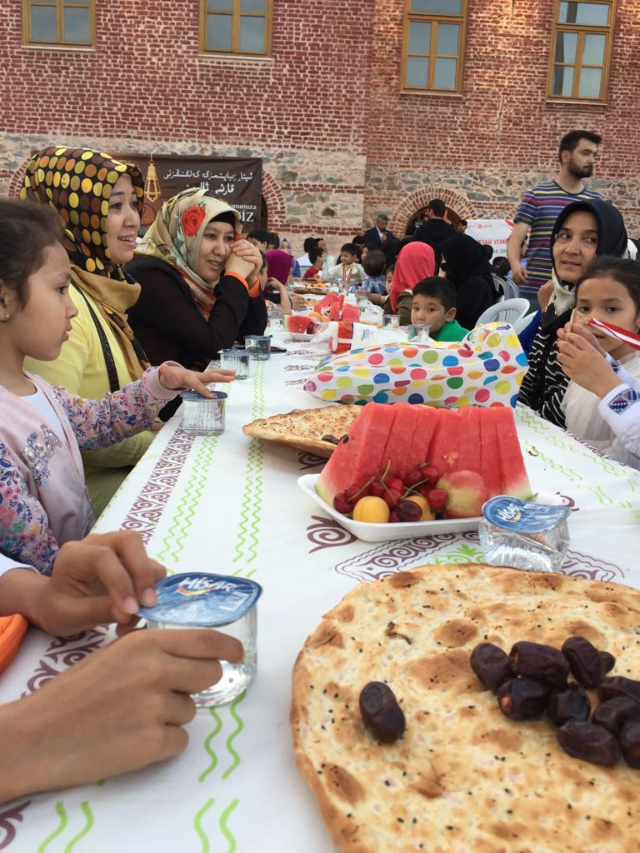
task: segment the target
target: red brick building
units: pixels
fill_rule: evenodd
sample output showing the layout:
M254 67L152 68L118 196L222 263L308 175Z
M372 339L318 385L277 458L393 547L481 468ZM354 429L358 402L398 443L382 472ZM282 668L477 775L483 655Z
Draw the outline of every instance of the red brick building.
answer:
M413 215L433 196L442 196L454 212L467 218L509 216L524 189L557 170L557 142L566 131L580 126L602 132L605 141L593 185L623 210L631 232L640 232L640 164L636 155L637 95L640 90L640 3L636 0L338 0L160 0L152 5L141 0L4 0L0 7L0 193L16 194L29 151L54 142L95 147L111 152L188 154L262 158L269 228L294 237L323 232L336 244L370 222L378 209L388 211L394 231L402 232Z

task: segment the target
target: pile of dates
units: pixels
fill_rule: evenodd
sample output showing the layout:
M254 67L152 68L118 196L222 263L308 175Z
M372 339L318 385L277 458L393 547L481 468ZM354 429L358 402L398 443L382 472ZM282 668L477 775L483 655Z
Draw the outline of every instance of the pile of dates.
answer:
M496 693L500 710L508 719L518 721L540 718L544 712L558 728L557 741L567 753L576 758L607 766L613 766L623 757L629 766L640 769L640 682L621 676L606 677L615 665L615 658L606 651L600 651L583 637L573 636L566 640L560 650L550 646L528 641L516 642L509 655L494 643L482 643L476 646L470 657L471 668L485 687ZM587 690L596 690L600 703L594 711ZM576 683L568 681L571 673Z

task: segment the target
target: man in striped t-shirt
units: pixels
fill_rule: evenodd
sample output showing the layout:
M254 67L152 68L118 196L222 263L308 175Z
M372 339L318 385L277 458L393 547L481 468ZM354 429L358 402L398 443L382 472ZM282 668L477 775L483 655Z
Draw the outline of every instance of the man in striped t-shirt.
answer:
M522 295L534 297L540 287L551 278L552 266L550 239L554 223L561 210L570 203L584 199L602 198L596 191L584 186L583 179L592 176L602 136L589 131L575 130L562 137L559 149L560 170L553 181L533 187L523 197L514 220L515 224L507 245L507 255L510 262L514 280L520 287ZM529 242L526 257L526 269L521 263L520 248L530 229Z

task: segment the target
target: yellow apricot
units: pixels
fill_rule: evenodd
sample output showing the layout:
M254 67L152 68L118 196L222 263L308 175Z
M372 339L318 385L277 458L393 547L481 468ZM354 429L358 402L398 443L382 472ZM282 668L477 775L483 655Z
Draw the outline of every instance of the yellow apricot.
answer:
M419 495L413 495L405 499L416 503L421 508L422 512L421 521L435 520L435 516L426 499Z
M353 520L358 521L372 523L386 523L389 521L390 511L389 507L385 501L381 498L373 496L367 496L359 499L355 505L353 512Z

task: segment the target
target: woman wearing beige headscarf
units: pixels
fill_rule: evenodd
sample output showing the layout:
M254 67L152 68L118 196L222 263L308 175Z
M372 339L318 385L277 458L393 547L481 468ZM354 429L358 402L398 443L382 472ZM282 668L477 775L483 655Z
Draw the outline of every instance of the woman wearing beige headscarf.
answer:
M207 196L203 190L189 189L173 197L162 206L128 270L142 286L140 298L130 313L130 321L152 364L173 360L192 368L203 365L244 335L263 333L267 323L266 306L257 277L263 261L259 250L248 241L240 239L241 223L238 213L225 202Z
M49 205L61 216L65 228L64 243L72 265L70 295L79 312L72 322L72 330L57 359L48 363L26 359L25 367L50 382L86 399L98 399L140 377L149 364L127 321L127 313L138 297L140 289L126 273L123 265L132 260L142 207L143 179L137 167L114 160L109 155L91 150L52 146L37 153L28 164L20 197ZM85 476L96 515L100 514L125 477L147 449L153 438L152 432L145 431L107 449L83 451Z

